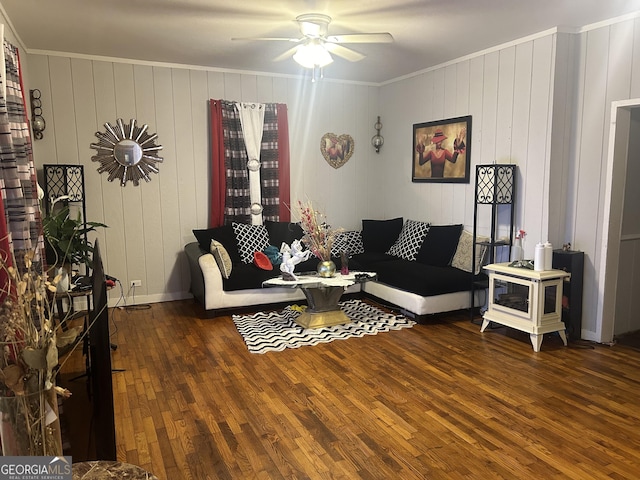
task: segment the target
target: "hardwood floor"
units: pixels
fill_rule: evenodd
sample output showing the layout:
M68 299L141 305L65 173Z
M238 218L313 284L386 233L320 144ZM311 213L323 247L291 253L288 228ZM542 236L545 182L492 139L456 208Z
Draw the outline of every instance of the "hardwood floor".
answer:
M556 334L546 336L539 353L534 353L527 335L503 328L481 332L465 313L432 319L430 323L399 331L262 355L249 354L230 317L200 320L201 309L190 300L150 305L149 310L114 310L111 327L118 350L112 353L113 367L126 371L113 373L118 459L141 466L163 479L414 479L503 478L507 479L594 478L633 479L640 475L640 352L624 346L578 345L563 346Z

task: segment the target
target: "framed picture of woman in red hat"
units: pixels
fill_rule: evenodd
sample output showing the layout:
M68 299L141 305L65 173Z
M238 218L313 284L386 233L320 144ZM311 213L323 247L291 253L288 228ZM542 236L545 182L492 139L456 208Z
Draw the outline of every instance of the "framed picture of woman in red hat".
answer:
M413 125L412 176L412 182L468 183L470 178L471 115L443 120L422 123Z

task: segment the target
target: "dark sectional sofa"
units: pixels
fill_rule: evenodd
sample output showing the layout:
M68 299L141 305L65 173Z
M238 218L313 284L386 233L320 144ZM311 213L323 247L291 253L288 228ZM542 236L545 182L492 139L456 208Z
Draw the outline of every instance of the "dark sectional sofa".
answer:
M480 267L485 252L478 246L475 274L471 265L470 234L460 225L429 225L425 223L397 218L387 220L362 220L362 230L346 232L339 236L334 245L335 264L340 267L340 251L349 251L349 270L354 271L376 272L377 281L354 285L347 289L348 293L360 292L399 307L404 314L421 321L431 314L471 307L471 286L473 281L486 279ZM298 288L262 288L262 281L280 275L279 267L268 270L259 267L260 262L247 262L250 250L262 251L266 243L276 247L302 237L302 229L296 223L280 222L265 222L265 226L243 226L244 232L233 229L239 225L228 225L211 229L193 230L197 241L187 244L185 248L191 274L191 292L209 315L241 307L304 301L304 295ZM296 272L315 271L318 259L312 258L296 266ZM483 306L485 298L484 291L479 290L474 297L474 306ZM215 245L212 251L212 239Z

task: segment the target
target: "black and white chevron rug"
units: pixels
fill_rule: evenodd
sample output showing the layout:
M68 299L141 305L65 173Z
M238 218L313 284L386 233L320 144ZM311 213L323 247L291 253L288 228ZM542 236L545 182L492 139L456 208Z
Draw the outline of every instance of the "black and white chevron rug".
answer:
M389 314L376 307L358 300L349 300L340 303L341 308L352 321L346 324L314 329L304 329L293 321L301 313L289 306L278 312L262 312L248 316L233 315L232 317L238 331L242 336L250 352L260 354L272 351L281 351L287 348L296 348L330 342L336 340L369 335L412 327L415 322L401 315Z

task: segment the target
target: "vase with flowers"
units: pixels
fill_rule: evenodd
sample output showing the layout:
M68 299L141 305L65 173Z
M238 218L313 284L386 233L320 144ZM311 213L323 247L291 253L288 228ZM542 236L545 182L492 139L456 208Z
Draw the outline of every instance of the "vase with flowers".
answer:
M332 228L326 219L326 215L318 210L315 209L311 201L303 202L298 200L297 209L300 225L304 234L302 238L303 243L320 261L317 268L318 275L324 277L331 277L335 275L336 270L336 266L331 257L331 250L337 235L345 230L341 228Z
M50 293L56 291L56 283L59 277L50 282L42 271L41 264L34 251L26 251L18 266L13 255L0 251L0 273L3 281L0 290L0 341L2 348L0 359L0 432L3 455L24 456L58 456L62 454L62 448L57 405L57 393L69 393L55 387L55 373L58 363L58 352L56 338L56 329L51 320L53 316L49 301Z
M526 234L524 230L521 229L516 232L514 244L512 247L511 256L511 262L518 261L522 261L524 258L524 250L522 244L522 242Z

